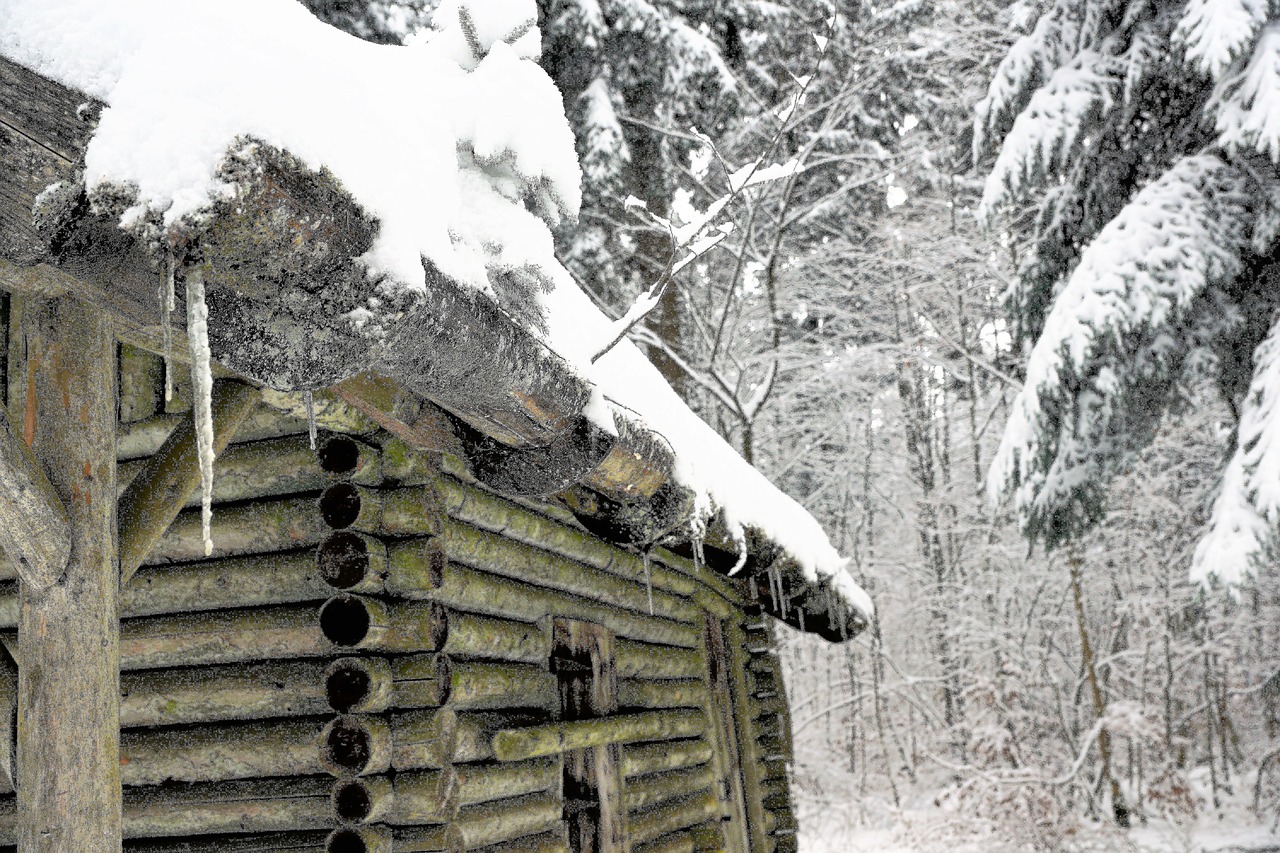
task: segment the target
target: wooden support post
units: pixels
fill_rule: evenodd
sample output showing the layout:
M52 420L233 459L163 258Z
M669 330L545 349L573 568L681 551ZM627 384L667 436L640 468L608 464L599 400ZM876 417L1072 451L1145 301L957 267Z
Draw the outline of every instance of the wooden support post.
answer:
M11 396L12 419L67 511L71 538L70 558L64 574L44 590L22 582L19 634L22 649L18 701L19 851L28 852L118 853L121 843L121 788L119 758L119 638L115 500L116 344L109 316L69 297L20 304L10 367L18 393Z
M119 556L122 584L129 580L183 508L188 498L201 482L193 419L185 418L173 431L158 452L150 458L143 469L124 492L119 501ZM212 390L212 415L215 428L214 451L220 454L261 398L260 389L232 380L217 380Z

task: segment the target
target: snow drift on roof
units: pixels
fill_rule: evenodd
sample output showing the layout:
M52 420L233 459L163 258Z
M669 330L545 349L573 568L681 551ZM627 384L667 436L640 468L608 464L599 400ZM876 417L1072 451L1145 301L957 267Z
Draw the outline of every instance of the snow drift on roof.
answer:
M286 150L316 169L324 165L380 224L378 238L361 261L391 287L412 290L426 288L422 258L451 278L495 297L490 276L519 270L540 284L534 301L545 312L546 340L602 393L589 415L612 430L611 405L625 410L671 441L677 460L676 480L695 491L703 515L720 508L731 528L756 527L791 553L813 580L830 577L847 604L869 616L872 603L842 568L844 563L812 516L773 486L687 408L640 352L625 340L592 365L591 359L613 330L555 259L549 225L578 213L581 174L559 92L536 62L540 44L534 0L445 0L436 12L433 29L406 47L368 44L326 26L293 0L119 0L9 0L0 6L0 51L15 62L108 103L85 156L87 186L131 186L137 199L120 224L133 229L158 218L163 228L200 215L230 190L216 177L223 158L245 135ZM360 318L377 318L375 305Z

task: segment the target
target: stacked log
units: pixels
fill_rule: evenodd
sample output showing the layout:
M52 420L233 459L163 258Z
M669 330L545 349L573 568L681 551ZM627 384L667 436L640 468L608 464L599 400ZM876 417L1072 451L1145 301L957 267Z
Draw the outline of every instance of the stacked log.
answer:
M749 697L743 710L752 734L751 751L756 755L757 799L763 807L764 825L776 853L795 853L797 846L797 825L790 797L789 769L792 759L791 725L781 670L771 624L755 610L749 618L743 633L744 645L749 656L747 673L750 683Z

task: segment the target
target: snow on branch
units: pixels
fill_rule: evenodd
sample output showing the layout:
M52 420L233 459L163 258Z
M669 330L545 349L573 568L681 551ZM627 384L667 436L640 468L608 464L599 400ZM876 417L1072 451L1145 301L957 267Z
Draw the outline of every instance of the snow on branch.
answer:
M1087 470L1090 458L1123 452L1123 437L1109 433L1106 425L1124 413L1128 394L1151 393L1159 371L1176 359L1176 342L1166 331L1211 283L1230 281L1248 248L1251 200L1245 175L1213 154L1182 158L1158 180L1143 189L1084 251L1079 264L1052 307L1028 361L1025 385L1013 403L1010 418L988 475L988 489L993 498L1012 490L1023 526L1031 530L1072 502L1091 479L1101 478L1105 472Z
M1246 53L1256 33L1269 14L1269 0L1190 0L1173 34L1173 44L1183 47L1187 61L1201 73L1216 80L1224 73L1234 60Z
M1205 582L1211 575L1227 585L1237 584L1249 573L1252 560L1258 557L1270 533L1280 525L1280 324L1279 320L1253 354L1254 371L1250 386L1241 407L1235 452L1225 472L1220 494L1214 506L1208 533L1197 547L1192 566L1192 579Z
M1122 81L1122 70L1115 60L1091 51L1082 51L1070 64L1056 70L1045 85L1034 93L1025 109L1019 114L1004 141L994 166L986 181L979 209L980 217L989 217L998 206L1019 196L1027 184L1044 179L1063 166L1087 136L1089 130L1112 106L1114 97Z
M1219 143L1225 150L1236 152L1254 151L1270 157L1273 162L1280 163L1280 84L1280 22L1273 22L1262 31L1248 63L1236 74L1224 78L1219 85L1214 102L1216 109L1216 128L1220 134Z

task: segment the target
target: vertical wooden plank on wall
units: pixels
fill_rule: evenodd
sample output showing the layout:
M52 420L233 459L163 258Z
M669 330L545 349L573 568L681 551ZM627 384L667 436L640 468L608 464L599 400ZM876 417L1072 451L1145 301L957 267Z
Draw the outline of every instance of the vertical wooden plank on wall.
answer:
M705 636L707 667L709 731L720 788L716 793L728 820L723 827L726 849L732 853L748 853L751 849L748 814L744 789L744 761L734 713L735 705L731 684L734 668L744 666L742 661L731 661L728 649L729 638L726 634L726 622L708 611L705 615Z
M19 850L23 853L116 853L121 847L121 792L119 758L119 632L115 502L116 344L110 320L102 312L67 297L44 300L14 300L9 352L10 422L33 452L66 508L72 531L71 559L63 576L43 590L20 585L18 717Z
M766 831L761 778L761 755L754 737L749 704L750 696L747 680L747 663L748 659L746 635L739 616L723 622L729 690L733 711L733 733L738 746L748 835L753 853L768 853L770 839Z

